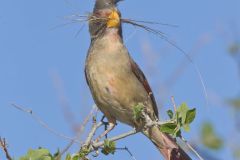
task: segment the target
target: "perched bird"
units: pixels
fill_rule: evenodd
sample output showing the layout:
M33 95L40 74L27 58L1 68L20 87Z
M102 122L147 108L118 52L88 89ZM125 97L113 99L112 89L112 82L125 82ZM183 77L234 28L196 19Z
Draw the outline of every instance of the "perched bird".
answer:
M86 60L85 69L85 76L95 102L98 107L109 121L109 128L104 132L102 136L106 134L113 129L117 121L127 124L134 127L148 137L160 151L166 160L187 160L191 159L178 145L173 138L159 130L158 126L152 126L144 129L144 122L137 122L134 118L133 108L139 104L144 104L145 113L154 121L158 120L158 109L151 89L146 78L141 70L131 57L127 49L124 44L122 35L121 16L120 12L116 6L119 0L96 0L94 9L92 14L92 18L89 19L89 30L91 37L91 43Z

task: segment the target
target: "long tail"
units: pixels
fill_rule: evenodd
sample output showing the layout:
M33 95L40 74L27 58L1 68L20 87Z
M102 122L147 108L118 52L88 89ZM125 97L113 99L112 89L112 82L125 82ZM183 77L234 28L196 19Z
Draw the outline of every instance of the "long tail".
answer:
M154 126L145 131L143 131L143 134L147 136L153 143L161 153L165 159L166 160L191 160L191 159L185 151L177 144L175 140L168 135L164 133L161 132L157 126Z

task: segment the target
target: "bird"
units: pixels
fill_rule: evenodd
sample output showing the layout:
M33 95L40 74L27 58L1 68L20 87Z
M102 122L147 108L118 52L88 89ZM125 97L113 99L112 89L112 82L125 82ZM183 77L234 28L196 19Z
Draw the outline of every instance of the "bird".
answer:
M121 15L121 13L117 7L117 3L122 0L95 0L95 3L91 18L89 18L89 32L91 37L91 41L85 63L85 77L95 103L107 119L109 124L108 129L99 137L103 137L115 127L117 121L124 123L135 128L151 140L166 160L188 160L192 159L188 155L176 142L176 140L169 135L160 131L159 127L155 125L145 128L145 122L137 122L134 118L134 107L140 104L144 104L144 111L153 122L159 119L157 104L150 86L144 74L140 68L130 55L123 41Z

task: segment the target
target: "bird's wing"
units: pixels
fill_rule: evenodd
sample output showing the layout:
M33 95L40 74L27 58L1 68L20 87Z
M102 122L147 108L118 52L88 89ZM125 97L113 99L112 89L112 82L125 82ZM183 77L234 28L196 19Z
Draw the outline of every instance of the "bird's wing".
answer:
M84 70L85 76L85 78L88 85L89 87L89 83L87 75L86 66Z
M132 71L135 75L137 78L141 83L144 87L146 91L149 95L151 99L153 105L153 109L156 116L158 117L158 110L154 96L150 87L146 78L144 74L136 63L131 59L130 64L131 62L131 67Z

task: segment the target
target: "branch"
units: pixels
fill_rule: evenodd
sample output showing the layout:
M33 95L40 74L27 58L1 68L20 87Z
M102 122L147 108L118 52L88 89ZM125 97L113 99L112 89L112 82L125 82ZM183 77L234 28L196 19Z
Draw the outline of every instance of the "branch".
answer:
M7 148L7 144L5 138L2 139L0 136L0 146L4 152L7 159L8 160L12 160L12 159L9 153Z
M92 140L94 135L95 135L95 133L99 127L100 127L104 124L101 122L97 123L95 118L93 118L93 123L91 131L90 131L86 140L84 146L90 146Z
M118 141L119 140L127 137L135 134L138 133L135 129L130 131L126 133L123 133L123 134L110 138L109 137L109 141ZM92 144L93 148L98 148L104 145L104 141L102 141L100 142L94 143Z
M94 142L93 139L94 136L98 128L104 125L104 122L102 121L98 123L97 122L95 117L93 117L93 124L91 129L86 139L84 144L82 145L81 145L80 149L79 154L83 154L83 157L87 158L85 157L96 150L96 155L93 156L97 157L99 154L98 150L104 146L105 142L105 141L98 142ZM111 138L107 140L114 142L112 141L117 141L119 140L135 134L138 132L134 129L134 130L128 132ZM135 159L129 150L125 147L125 151L126 149L133 159Z
M146 114L144 110L142 110L142 114L146 123L145 128L150 128L154 126L159 126L159 127L164 124L167 123L172 122L172 120L170 120L165 122L159 121L161 120L153 121L150 117L147 113ZM187 146L200 160L204 160L200 155L187 141L188 140L183 139L185 138L181 136L179 137ZM174 106L175 113L177 110L177 109L174 99L174 97L172 97L172 101Z
M80 126L78 130L78 133L76 137L75 136L76 141L78 139L80 139L80 138L83 133L86 126L89 121L93 116L94 113L98 111L97 107L94 105L91 111L88 115L84 120L82 124ZM74 143L74 141L70 141L70 142L60 153L59 157L60 157L69 150L69 149Z
M19 110L28 114L42 126L48 130L52 133L60 137L70 140L70 142L60 153L59 160L62 155L68 151L71 146L75 143L81 144L81 148L79 152L79 157L82 153L83 157L89 156L88 155L93 152L96 151L96 156L98 156L98 150L103 148L104 146L105 148L105 141L98 142L94 141L93 140L97 130L102 126L104 125L104 121L98 122L97 123L96 117L97 116L93 114L96 112L96 107L93 107L92 111L89 114L84 120L82 124L81 124L79 128L78 133L74 138L69 137L57 132L51 128L40 118L29 109L26 109L18 105L12 104L13 107ZM146 129L150 128L154 126L160 126L164 124L165 123L172 121L172 120L165 122L157 120L153 121L147 113L143 110L142 113L145 123L144 129L145 128ZM118 135L108 139L109 141L114 142L135 134L139 132L135 129L134 129L130 131L129 132ZM93 120L92 127L85 140L84 143L79 140L87 124L92 117ZM1 145L5 153L8 158L8 160L12 160L7 151L5 140L3 142L1 139ZM190 146L184 138L180 137L189 148L197 155L200 160L203 160L199 154ZM129 154L129 151L125 146L124 150L128 151ZM136 159L131 155L133 154L130 154L133 159ZM176 112L176 104L174 108ZM174 103L174 99L172 98L172 99Z

